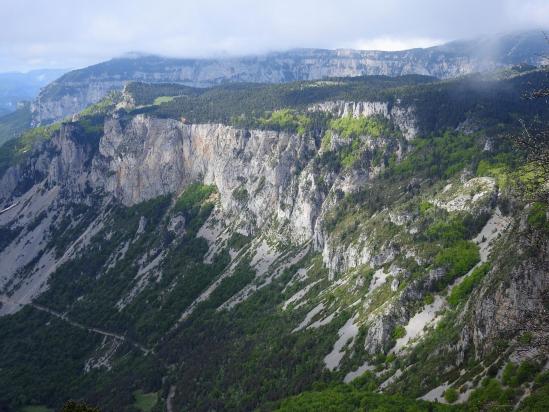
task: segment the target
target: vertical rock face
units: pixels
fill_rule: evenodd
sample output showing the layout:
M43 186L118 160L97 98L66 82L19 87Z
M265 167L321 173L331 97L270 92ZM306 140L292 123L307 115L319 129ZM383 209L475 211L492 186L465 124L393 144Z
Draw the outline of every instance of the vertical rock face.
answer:
M178 193L191 182L198 181L216 185L225 211L245 211L259 227L274 217L282 221L289 220L294 227L296 238L311 237L320 204L308 163L316 151L314 137L269 131L241 130L218 124L187 125L174 120L152 118L140 115L123 127L118 119L110 119L105 126L105 134L100 143L98 156L93 163L92 180L96 186L102 187L128 205L168 193Z
M373 116L377 115L389 118L390 113L389 104L384 102L359 102L338 101L334 102L324 102L313 105L308 109L311 111L321 111L331 113L339 117L345 116L357 118L363 116Z
M330 113L338 117L352 117L357 118L361 117L380 116L389 120L400 129L407 140L411 140L417 135L418 129L413 107L409 106L405 107L397 103L393 105L386 102L362 102L340 101L332 101L315 104L310 106L308 111L318 111Z
M534 236L525 236L516 226L500 255L495 257L496 264L490 275L490 279L475 295L475 299L471 300L467 313L471 314L462 333L463 346L471 345L476 351L477 358L481 359L492 351L499 339L514 339L527 336L530 344L537 351L543 352L549 349L546 335L548 318L547 309L549 286L549 245L547 240ZM509 250L516 250L514 254L509 254Z
M60 185L63 189L79 195L88 181L89 167L91 160L95 154L95 150L91 142L83 142L78 139L79 130L69 123L61 126L59 131L49 140L42 142L32 149L28 157L23 161L8 169L0 179L0 204L4 204L12 199L22 195L36 184L43 181L50 187Z
M101 81L92 81L84 85L78 82L62 82L63 76L61 78L47 86L31 104L30 108L33 116L33 124L35 125L53 122L79 112L86 107L99 101L112 91L121 90L126 81L112 79ZM55 93L55 97L48 95L48 89L51 93ZM65 92L57 90L58 86Z

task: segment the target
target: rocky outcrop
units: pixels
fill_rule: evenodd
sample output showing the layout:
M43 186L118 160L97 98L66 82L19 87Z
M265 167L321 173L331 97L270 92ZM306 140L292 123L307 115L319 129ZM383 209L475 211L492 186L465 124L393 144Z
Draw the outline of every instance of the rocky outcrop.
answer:
M86 186L90 184L88 178L92 158L97 153L93 142L84 142L79 139L80 130L71 123L61 124L60 129L49 139L35 145L27 158L7 170L0 179L0 204L7 204L14 199L24 194L35 185L42 182L48 187L60 186L67 194L71 192L77 196L81 194Z
M91 181L97 186L114 195L124 203L129 205L164 194L181 192L190 182L200 181L206 184L216 184L224 210L244 213L242 220L253 222L258 228L274 218L280 221L292 221L295 237L303 240L311 236L321 202L305 167L316 150L314 139L308 136L257 130L242 130L218 124L187 125L175 120L151 118L139 115L124 127L117 118L106 121L105 134L100 143L98 156L94 161Z
M312 105L307 109L312 112L318 111L323 112L330 113L337 117L352 117L356 118L361 117L379 116L389 120L400 129L407 140L411 140L417 135L418 130L414 108L410 106L405 107L398 104L390 104L387 102L369 102L329 101Z
M32 121L33 125L48 124L65 118L81 111L89 105L96 103L106 96L109 92L122 89L127 80L108 79L92 81L86 84L82 84L79 82L63 82L64 77L62 77L44 88L35 100L31 102L30 108L32 115Z
M530 355L549 352L547 337L549 333L547 306L549 295L549 244L545 235L516 225L501 249L494 258L495 264L474 296L468 303L467 310L462 313L466 327L462 331L460 345L461 349L474 348L477 358L481 359L495 349L502 338L508 343L522 338L518 346L519 350L531 351ZM515 250L511 255L508 250Z

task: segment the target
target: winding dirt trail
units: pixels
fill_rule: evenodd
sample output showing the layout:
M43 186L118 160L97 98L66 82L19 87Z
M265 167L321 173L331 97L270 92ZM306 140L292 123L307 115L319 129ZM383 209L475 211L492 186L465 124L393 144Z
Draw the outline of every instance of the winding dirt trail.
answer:
M73 320L69 319L66 315L36 303L21 303L10 299L4 296L0 296L0 303L8 305L23 306L30 306L37 310L47 313L59 319L60 319L73 326L86 331L117 339L127 343L131 345L146 355L152 353L151 349L146 348L142 345L122 335L100 329L93 327L89 327Z
M176 386L171 384L167 398L166 404L166 408L167 412L174 412L174 408L173 401L175 397Z
M8 207L7 207L4 209L0 211L0 215L12 209L18 205L19 203L19 201L16 202Z

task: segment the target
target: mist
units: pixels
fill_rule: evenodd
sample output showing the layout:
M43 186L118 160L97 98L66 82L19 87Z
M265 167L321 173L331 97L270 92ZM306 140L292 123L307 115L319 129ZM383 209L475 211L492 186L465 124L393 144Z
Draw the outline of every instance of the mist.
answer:
M74 68L81 67L130 52L150 53L176 57L236 56L302 47L396 50L437 45L451 40L516 30L549 27L549 2L542 0L486 0L481 2L468 0L451 1L421 0L412 2L403 0L369 1L348 0L344 3L320 0L262 2L246 0L221 1L217 0L190 1L164 0L76 1L64 0L3 0L0 12L2 31L0 38L0 72L16 70L23 71L38 68Z

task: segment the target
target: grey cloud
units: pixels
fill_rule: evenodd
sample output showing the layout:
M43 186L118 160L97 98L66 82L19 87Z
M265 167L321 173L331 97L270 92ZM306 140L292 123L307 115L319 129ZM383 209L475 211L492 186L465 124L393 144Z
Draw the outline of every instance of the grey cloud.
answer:
M549 2L545 0L413 0L356 1L294 0L260 1L242 0L154 0L2 0L0 11L2 34L0 38L0 71L41 67L77 67L86 65L131 51L190 57L246 54L300 47L338 48L355 47L399 48L429 45L448 40L526 28L549 27Z

